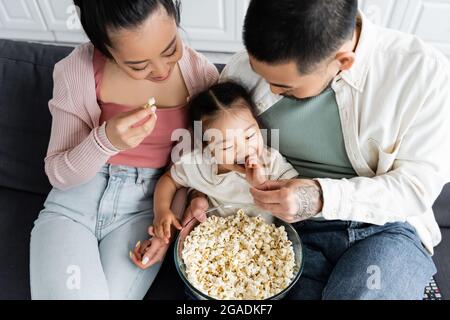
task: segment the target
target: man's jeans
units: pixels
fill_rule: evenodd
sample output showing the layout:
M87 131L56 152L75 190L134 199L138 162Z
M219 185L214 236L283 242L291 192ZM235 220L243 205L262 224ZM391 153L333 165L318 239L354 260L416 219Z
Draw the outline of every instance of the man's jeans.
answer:
M293 225L299 233L305 248L305 263L303 273L299 281L290 293L288 299L387 299L400 299L404 300L417 299L422 299L424 288L430 279L436 272L436 268L429 254L423 246L413 227L406 223L394 223L378 226L356 222L334 221L314 221L310 220Z

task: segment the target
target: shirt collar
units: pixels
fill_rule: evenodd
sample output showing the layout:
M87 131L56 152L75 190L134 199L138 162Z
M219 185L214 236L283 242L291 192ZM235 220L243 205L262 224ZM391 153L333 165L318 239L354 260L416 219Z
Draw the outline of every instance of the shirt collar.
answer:
M370 65L371 57L375 47L376 39L376 33L375 26L360 10L358 17L361 24L361 29L360 38L355 53L355 63L349 70L343 71L340 75L341 78L351 86L360 92L363 90L367 77Z

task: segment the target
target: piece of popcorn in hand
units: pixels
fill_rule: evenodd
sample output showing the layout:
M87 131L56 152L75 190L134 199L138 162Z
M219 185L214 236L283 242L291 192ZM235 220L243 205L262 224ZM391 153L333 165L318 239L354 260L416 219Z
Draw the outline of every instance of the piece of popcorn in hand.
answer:
M152 97L148 100L148 102L144 107L144 109L146 109L150 108L153 113L155 113L157 110L156 103L156 99Z

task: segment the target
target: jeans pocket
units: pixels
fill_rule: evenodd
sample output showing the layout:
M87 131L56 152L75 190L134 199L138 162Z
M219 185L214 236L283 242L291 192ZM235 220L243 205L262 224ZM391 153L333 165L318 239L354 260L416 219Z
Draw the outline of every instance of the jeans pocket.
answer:
M156 178L151 177L153 178L144 178L140 184L141 190L145 198L152 197L155 191L156 185L158 181L158 178L154 177Z

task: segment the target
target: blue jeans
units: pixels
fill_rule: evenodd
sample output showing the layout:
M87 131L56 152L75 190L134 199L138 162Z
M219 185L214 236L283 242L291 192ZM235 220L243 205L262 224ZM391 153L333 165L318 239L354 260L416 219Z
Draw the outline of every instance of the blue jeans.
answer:
M417 300L422 299L425 287L429 280L436 272L436 268L429 254L423 246L413 227L406 223L392 223L382 226L378 226L355 222L333 221L314 221L310 220L293 225L299 233L305 247L305 263L303 273L299 281L290 293L288 299L315 300L341 300L373 299L392 300L398 299L405 300Z
M151 285L160 268L160 263L144 271L135 266L129 258L129 251L133 249L137 241L149 239L147 231L153 220L153 192L158 179L163 174L163 170L145 169L117 166L105 165L95 178L83 185L66 191L53 189L50 193L32 231L30 249L30 270L31 294L33 299L142 299Z

